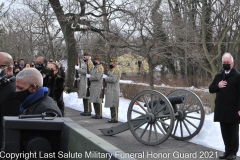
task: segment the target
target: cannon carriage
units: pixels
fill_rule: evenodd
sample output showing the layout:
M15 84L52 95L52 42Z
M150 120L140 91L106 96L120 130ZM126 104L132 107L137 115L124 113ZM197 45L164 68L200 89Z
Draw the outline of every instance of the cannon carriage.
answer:
M108 136L117 134L127 130L130 130L133 136L139 141L144 144L149 145L157 145L162 143L171 137L177 140L187 140L192 138L197 135L200 131L203 125L205 116L205 112L201 101L199 97L194 93L190 91L182 89L180 89L172 92L166 96L159 92L154 90L146 90L139 93L132 99L129 105L127 113L127 122L121 124L114 127L101 129L100 130L103 134Z

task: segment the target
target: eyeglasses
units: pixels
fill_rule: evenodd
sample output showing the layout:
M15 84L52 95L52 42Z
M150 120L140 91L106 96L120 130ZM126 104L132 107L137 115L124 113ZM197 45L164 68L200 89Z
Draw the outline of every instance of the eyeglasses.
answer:
M0 65L0 68L6 66L10 66L8 65Z
M57 70L52 69L48 69L48 70L55 71Z

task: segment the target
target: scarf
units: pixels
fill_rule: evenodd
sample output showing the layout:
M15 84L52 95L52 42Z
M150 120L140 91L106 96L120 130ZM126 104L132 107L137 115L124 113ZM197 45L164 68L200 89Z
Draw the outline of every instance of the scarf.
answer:
M22 114L24 110L30 106L32 104L41 99L46 95L44 94L47 94L49 89L46 87L42 87L42 88L31 94L20 104L20 114Z

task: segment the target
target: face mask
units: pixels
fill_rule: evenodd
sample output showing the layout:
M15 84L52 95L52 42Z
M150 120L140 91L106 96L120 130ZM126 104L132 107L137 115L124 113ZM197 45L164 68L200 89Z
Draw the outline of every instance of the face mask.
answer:
M2 69L0 69L0 80L2 80L6 75L6 68Z
M111 70L114 66L113 65L109 65L109 67Z
M20 66L23 67L24 67L24 63L21 63Z
M42 70L43 68L43 64L36 63L35 68L38 70Z
M230 64L223 64L223 69L226 70L230 70L231 66L230 68Z
M30 90L26 89L26 90L18 92L15 92L16 97L19 101L21 103L32 93L28 91Z
M50 77L54 76L54 71L52 70L47 70L47 75L51 76Z
M48 66L43 67L45 66L43 66L42 71L42 73L47 74L48 70Z
M98 63L94 61L93 60L93 64L95 67Z
M20 72L15 72L15 76L18 76L16 75Z
M84 62L87 62L87 59L84 59Z

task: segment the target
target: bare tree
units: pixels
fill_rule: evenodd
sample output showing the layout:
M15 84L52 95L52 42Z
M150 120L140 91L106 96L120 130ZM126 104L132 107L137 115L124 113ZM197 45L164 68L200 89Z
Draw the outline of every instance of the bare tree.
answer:
M73 7L61 5L60 0L49 0L55 14L60 25L63 33L66 45L66 51L68 55L68 80L67 85L71 90L74 74L74 70L75 60L78 55L76 48L77 44L74 35L75 32L87 32L91 31L100 35L109 43L112 36L107 36L109 32L112 32L108 29L109 27L109 18L116 16L115 12L123 12L120 6L124 6L126 2L123 2L123 4L118 4L113 0L102 0L104 1L96 0L92 0L88 1L84 0L71 1L79 7L77 10ZM111 48L112 46L110 43L109 45ZM117 34L114 32L115 36Z

